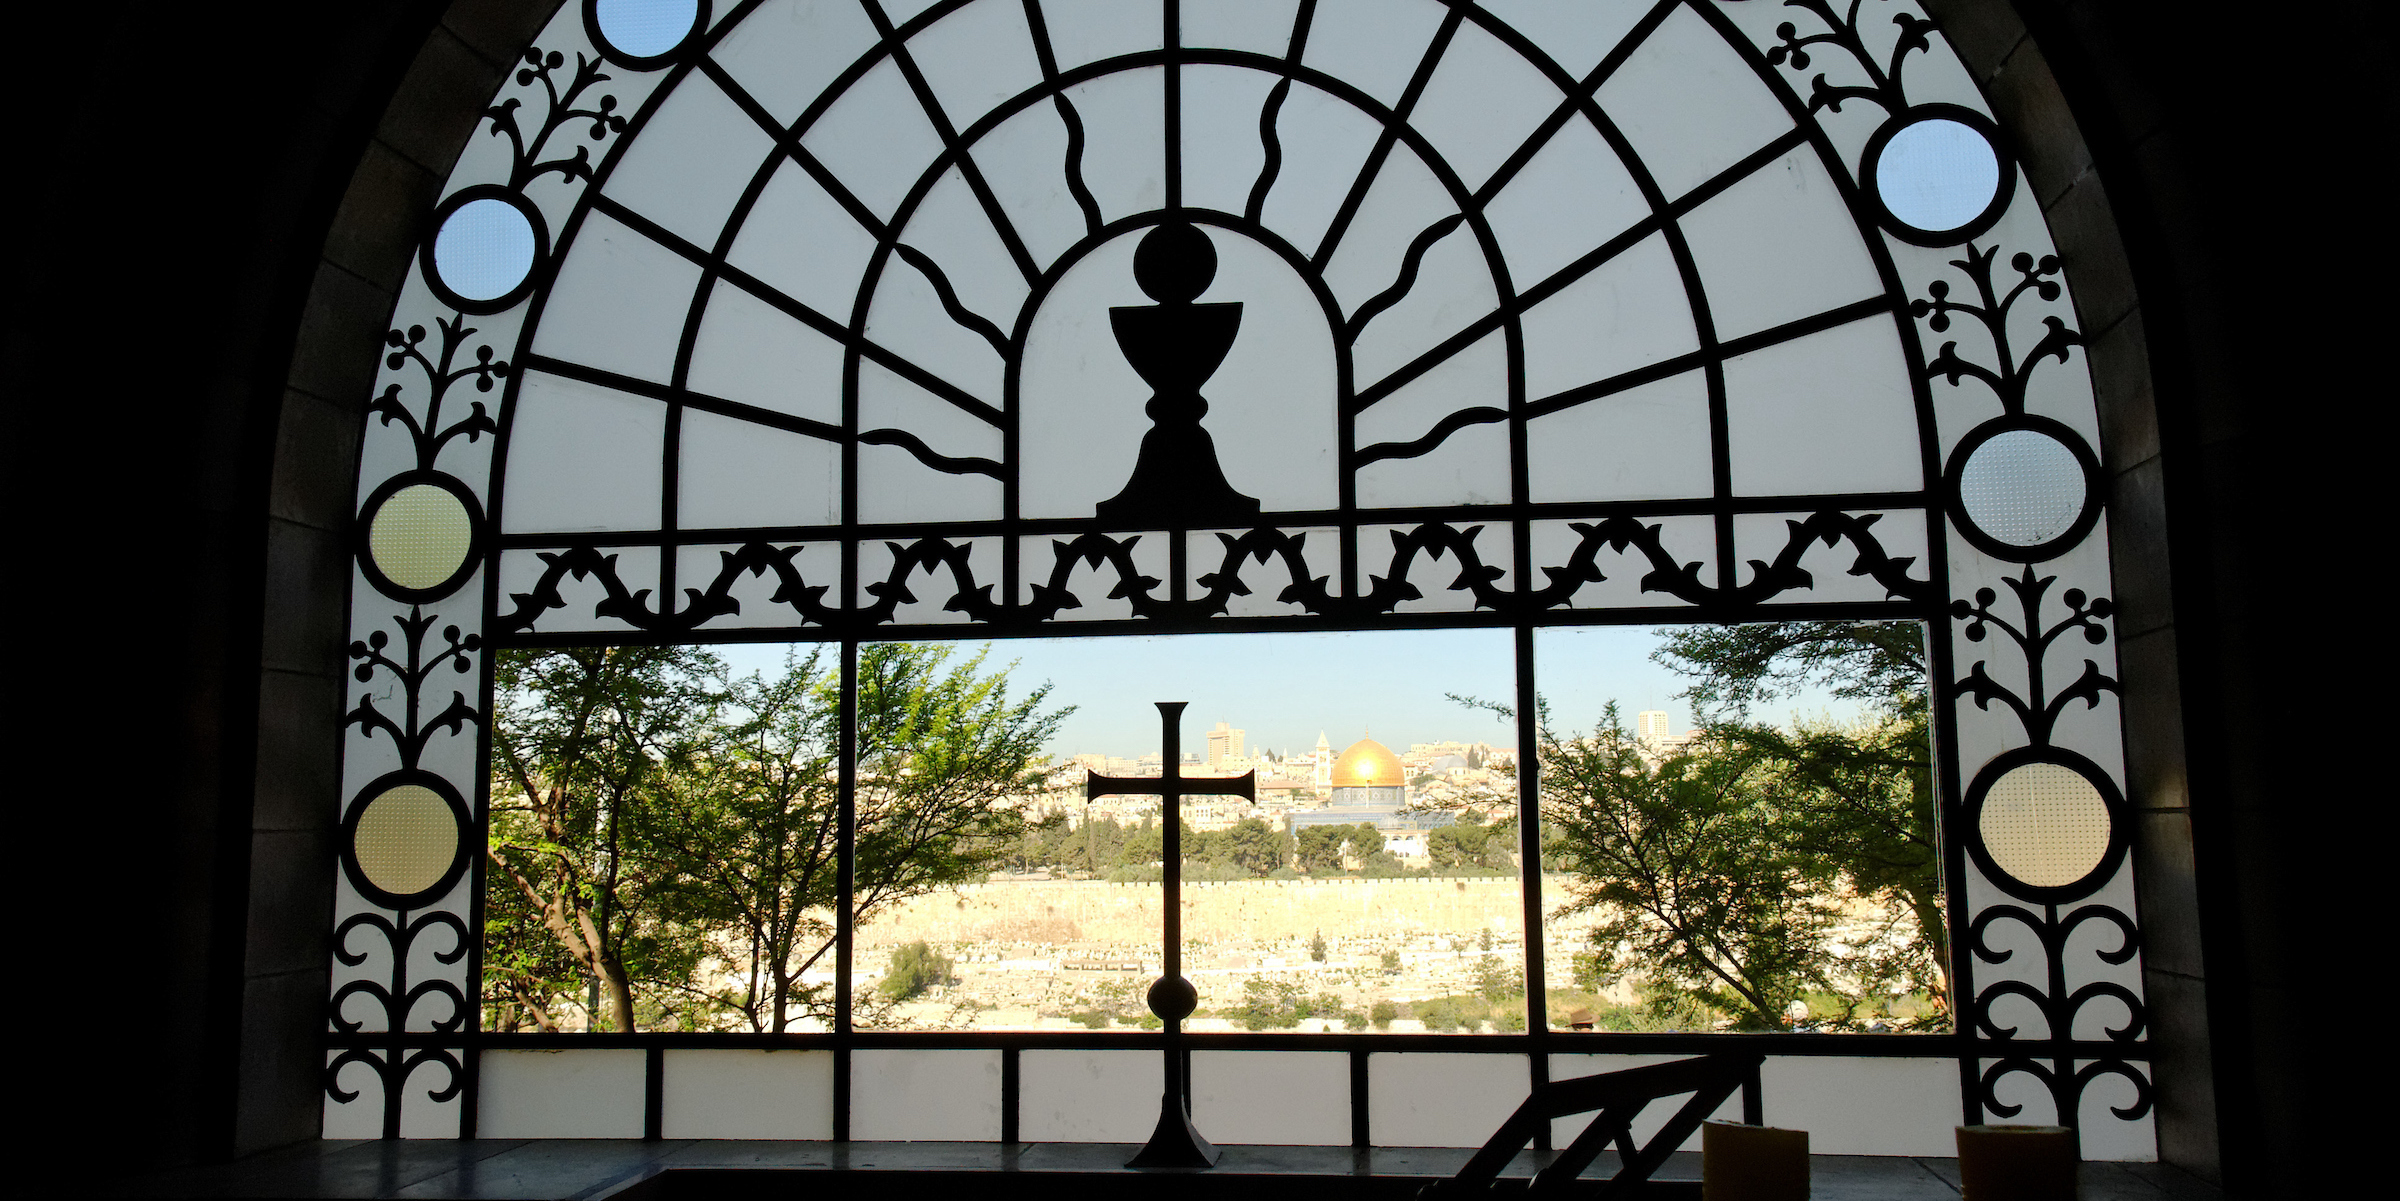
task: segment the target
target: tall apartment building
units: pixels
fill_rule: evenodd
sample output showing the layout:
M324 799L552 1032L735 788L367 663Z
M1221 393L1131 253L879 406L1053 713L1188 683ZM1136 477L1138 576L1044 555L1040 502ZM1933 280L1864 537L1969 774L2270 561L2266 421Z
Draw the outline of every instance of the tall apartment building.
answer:
M1207 736L1206 764L1211 767L1219 767L1243 759L1245 730L1230 727L1227 722L1219 721Z

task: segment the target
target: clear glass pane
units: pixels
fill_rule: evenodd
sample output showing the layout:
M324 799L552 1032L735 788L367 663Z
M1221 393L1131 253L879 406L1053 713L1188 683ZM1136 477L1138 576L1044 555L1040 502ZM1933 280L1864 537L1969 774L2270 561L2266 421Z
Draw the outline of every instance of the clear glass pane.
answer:
M1797 622L1774 625L1541 630L1535 645L1545 721L1541 739L1546 984L1552 1028L1564 1030L1947 1030L1946 932L1932 798L1922 627L1915 623Z

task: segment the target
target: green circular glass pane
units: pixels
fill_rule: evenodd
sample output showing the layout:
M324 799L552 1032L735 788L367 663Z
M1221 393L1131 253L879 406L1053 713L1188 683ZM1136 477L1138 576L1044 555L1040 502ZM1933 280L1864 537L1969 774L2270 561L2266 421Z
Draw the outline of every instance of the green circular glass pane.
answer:
M456 857L460 836L457 820L449 804L437 793L419 784L396 786L370 800L358 820L354 837L355 858L361 872L376 887L401 897L421 893L439 882Z
M448 490L432 484L413 484L400 489L382 503L370 520L369 552L377 569L396 586L416 590L433 589L452 579L472 551L473 521L462 501Z

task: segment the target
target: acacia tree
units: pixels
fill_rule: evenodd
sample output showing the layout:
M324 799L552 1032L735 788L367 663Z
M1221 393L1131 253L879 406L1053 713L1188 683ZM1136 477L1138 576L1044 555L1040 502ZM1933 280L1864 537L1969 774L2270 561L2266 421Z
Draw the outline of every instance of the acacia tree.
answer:
M635 986L688 980L702 953L700 939L668 902L682 871L650 837L672 795L671 779L690 768L710 737L721 698L718 661L702 650L676 647L623 647L503 652L496 655L490 855L494 882L485 922L499 954L487 949L487 971L500 1000L544 1029L556 1029L555 998L575 993L578 980L561 978L564 964L604 993L606 1024L619 1032L636 1028Z
M1668 629L1654 659L1694 680L1683 694L1715 738L1745 748L1766 766L1792 848L1829 866L1858 894L1908 913L1908 937L1849 966L1862 979L1921 982L1934 1002L1933 1024L1947 1021L1949 947L1932 778L1923 627L1909 622L1820 621ZM1786 696L1814 683L1867 708L1870 716L1856 726L1807 725L1788 731L1749 719L1751 707Z
M684 869L680 901L741 953L741 990L716 997L757 1031L781 1033L800 1017L831 1015L830 989L803 981L837 945L841 711L839 675L794 652L780 677L729 682L730 715L713 752L681 779L684 801L652 838L673 848ZM1021 854L1027 826L1019 804L1047 781L1041 749L1067 711L1042 712L1046 688L1012 700L1005 671L985 674L981 652L953 664L951 648L918 644L873 644L859 650L853 919L862 926L901 900L977 878Z
M1545 709L1538 716L1541 818L1557 835L1564 866L1575 875L1559 915L1593 913L1593 940L1604 978L1638 968L1656 984L1702 1000L1751 1028L1775 1028L1793 1000L1826 984L1824 939L1836 909L1829 898L1834 874L1820 859L1795 850L1784 836L1788 818L1760 777L1761 754L1739 743L1703 742L1678 754L1656 759L1626 732L1613 702L1590 735L1563 735L1553 729Z

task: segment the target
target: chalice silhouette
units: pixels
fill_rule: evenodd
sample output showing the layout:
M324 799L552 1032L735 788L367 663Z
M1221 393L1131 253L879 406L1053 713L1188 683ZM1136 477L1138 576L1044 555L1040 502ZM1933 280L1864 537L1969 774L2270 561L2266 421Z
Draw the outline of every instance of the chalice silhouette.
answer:
M1113 523L1177 527L1244 522L1257 516L1261 502L1234 489L1224 476L1211 435L1200 423L1210 407L1199 390L1227 356L1238 331L1243 306L1239 303L1192 303L1212 283L1218 260L1209 236L1189 223L1169 222L1150 230L1136 247L1133 268L1136 283L1157 305L1112 307L1111 328L1126 360L1154 391L1144 410L1154 424L1144 435L1133 471L1119 494L1096 505L1097 516Z

